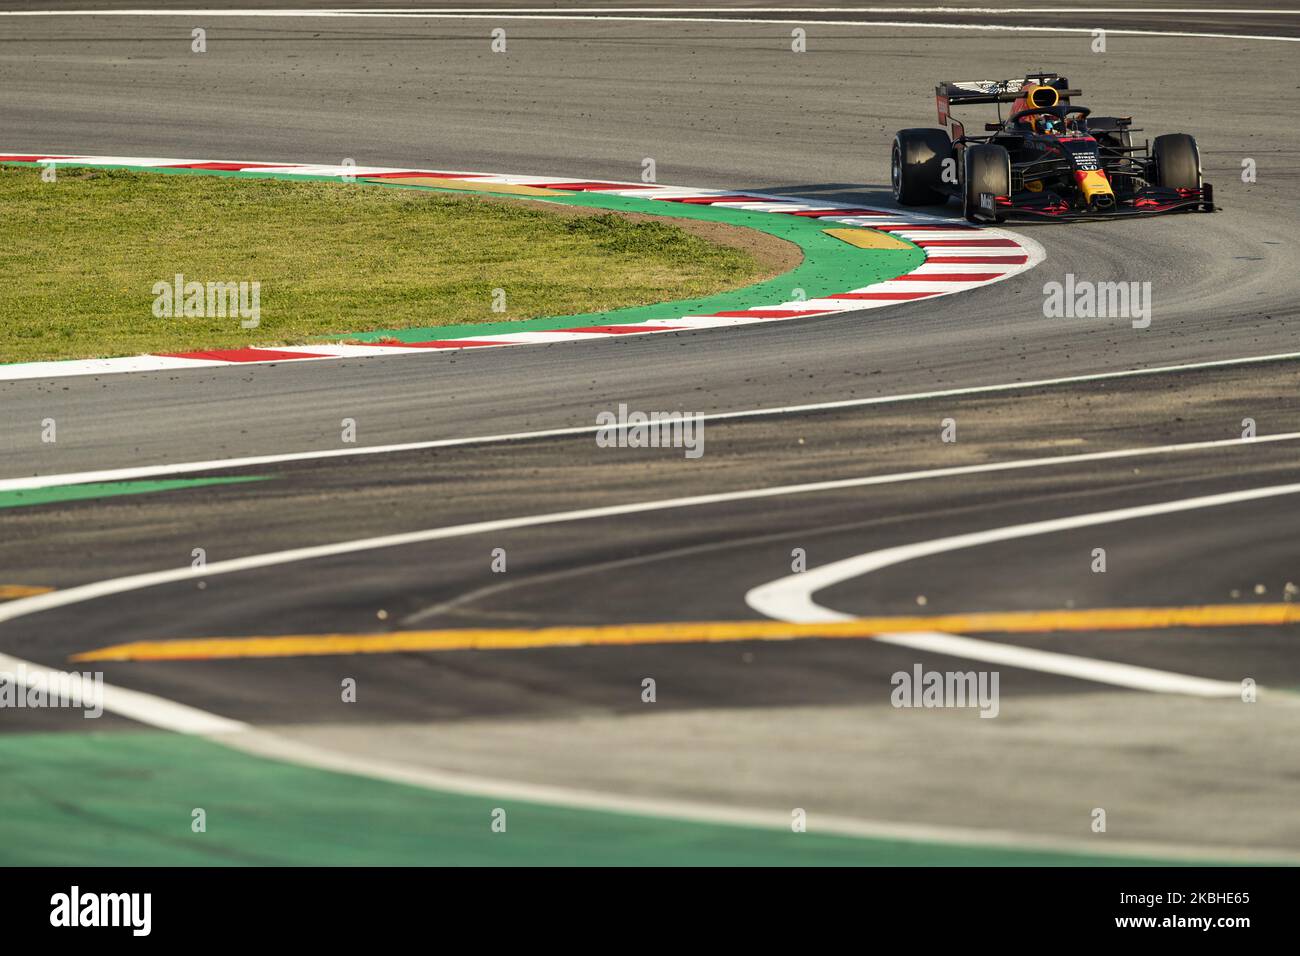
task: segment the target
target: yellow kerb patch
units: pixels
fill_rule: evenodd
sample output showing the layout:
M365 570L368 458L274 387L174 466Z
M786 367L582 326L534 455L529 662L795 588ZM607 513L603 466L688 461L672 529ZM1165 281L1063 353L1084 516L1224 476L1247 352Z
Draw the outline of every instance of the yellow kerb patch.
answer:
M911 244L888 233L872 229L845 228L825 229L825 233L857 247L867 249L911 249Z

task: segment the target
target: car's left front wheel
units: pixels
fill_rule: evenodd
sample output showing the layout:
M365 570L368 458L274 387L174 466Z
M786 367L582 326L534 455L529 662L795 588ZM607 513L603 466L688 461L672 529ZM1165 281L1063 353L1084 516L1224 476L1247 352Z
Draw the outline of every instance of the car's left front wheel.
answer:
M1010 197L1011 170L1009 153L1003 146L991 143L969 145L964 151L963 162L963 212L966 219L972 222L989 221L1002 221L1006 215L999 211L998 199Z

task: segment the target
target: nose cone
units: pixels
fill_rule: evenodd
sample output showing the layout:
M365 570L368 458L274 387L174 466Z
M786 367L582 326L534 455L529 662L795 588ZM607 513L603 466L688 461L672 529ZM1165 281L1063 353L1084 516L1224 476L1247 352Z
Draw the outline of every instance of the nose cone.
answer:
M1115 208L1115 196L1111 185L1104 171L1100 170L1076 170L1074 174L1081 193L1088 206L1098 210L1106 210Z

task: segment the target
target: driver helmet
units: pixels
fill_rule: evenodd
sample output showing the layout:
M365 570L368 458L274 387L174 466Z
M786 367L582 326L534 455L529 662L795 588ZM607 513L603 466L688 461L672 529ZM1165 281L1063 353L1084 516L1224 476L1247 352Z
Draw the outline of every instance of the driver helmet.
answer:
M1045 135L1061 136L1065 131L1065 123L1060 117L1049 114L1039 115L1038 132Z

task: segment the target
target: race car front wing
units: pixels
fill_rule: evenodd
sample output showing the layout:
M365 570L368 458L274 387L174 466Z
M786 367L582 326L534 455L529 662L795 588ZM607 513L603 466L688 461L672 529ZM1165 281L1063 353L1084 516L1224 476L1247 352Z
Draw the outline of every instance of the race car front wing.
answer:
M1213 212L1217 210L1213 198L1213 186L1205 184L1199 189L1176 189L1160 187L1148 187L1137 193L1119 200L1111 209L1092 209L1053 192L1024 192L1011 197L981 194L976 216L987 221L1100 221L1144 217L1190 211Z

